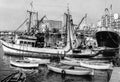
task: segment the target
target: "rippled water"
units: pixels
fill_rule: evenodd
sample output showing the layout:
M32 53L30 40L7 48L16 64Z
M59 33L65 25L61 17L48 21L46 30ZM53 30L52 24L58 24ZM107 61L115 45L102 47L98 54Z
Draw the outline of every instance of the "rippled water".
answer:
M63 76L62 75L48 70L46 66L39 66L39 68L37 69L24 69L16 67L11 66L9 62L10 59L11 58L5 55L4 54L2 50L0 48L0 54L1 52L0 57L0 81L7 76L12 73L18 70L22 70L26 73L27 79L26 77L26 82L108 82L107 79L108 81L107 77L108 79L107 72L105 71L101 71L95 70L95 75L93 76L75 76L71 75L73 76L69 75ZM14 58L16 59L16 57L11 57Z

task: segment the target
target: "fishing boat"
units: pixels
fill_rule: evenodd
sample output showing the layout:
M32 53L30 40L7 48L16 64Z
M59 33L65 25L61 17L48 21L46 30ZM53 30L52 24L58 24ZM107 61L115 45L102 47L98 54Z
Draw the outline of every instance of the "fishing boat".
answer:
M1 82L25 82L26 78L26 76L24 72L17 72L13 73L2 80Z
M73 33L74 30L72 30L73 28L73 24L71 23L74 23L70 20L72 20L72 17L69 12L69 8L68 11L68 13L66 14L64 14L66 18L66 23L65 25L67 30L66 34L67 32L67 37L66 46L65 46L62 48L54 48L46 46L45 45L45 40L44 42L45 36L46 33L41 32L43 33L38 32L35 28L34 30L35 30L39 33L32 35L34 36L23 35L25 36L16 36L13 42L10 43L3 40L1 40L2 45L3 49L6 54L13 54L15 55L30 56L30 55L35 56L32 54L56 54L54 55L59 54L67 54L71 53L71 48L77 47L77 39L74 38L76 37ZM30 32L31 21L31 17L34 12L29 11L30 14L28 32ZM39 24L43 21L44 17L40 20L37 20L37 25L36 23L35 27L39 28Z
M115 56L116 54L114 53L118 52L119 48L120 39L119 34L115 33L117 32L109 31L100 31L96 33L96 37L98 44L98 48L94 50L96 50L103 51L103 55L106 56Z
M10 60L10 64L17 67L28 68L36 68L40 65L42 64L46 64L50 63L50 60L46 59L40 59L36 58L38 59L34 58L27 58L23 60Z
M99 63L95 62L87 62L83 61L85 62L81 61L80 63L80 67L81 66L94 69L102 70L111 69L112 68L112 64L110 63L103 63L97 62Z
M102 22L106 25L104 25L100 28L98 29L95 35L97 40L98 46L99 47L101 48L97 49L98 50L103 52L101 53L105 56L116 56L114 55L118 54L119 51L120 37L119 33L114 30L114 27L111 26L111 22L110 22L112 19L110 15L109 13L108 15L109 11L106 7L105 11L105 15L102 17L104 21Z
M62 65L47 65L48 69L57 73L63 74L74 75L89 75L94 74L91 72L94 72L90 69L79 67L68 66Z

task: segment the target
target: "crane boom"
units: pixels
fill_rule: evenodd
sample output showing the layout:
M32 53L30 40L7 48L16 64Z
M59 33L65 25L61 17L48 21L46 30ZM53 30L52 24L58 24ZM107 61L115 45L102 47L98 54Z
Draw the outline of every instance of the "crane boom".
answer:
M78 29L81 24L83 21L87 16L87 14L85 14L85 15L81 20L79 24L78 24L76 29Z

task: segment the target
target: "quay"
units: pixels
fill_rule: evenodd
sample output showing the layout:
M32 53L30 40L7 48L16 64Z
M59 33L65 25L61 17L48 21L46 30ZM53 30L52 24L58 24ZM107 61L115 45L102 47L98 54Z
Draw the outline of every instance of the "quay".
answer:
M120 82L120 67L114 67L112 73L111 77L109 82Z

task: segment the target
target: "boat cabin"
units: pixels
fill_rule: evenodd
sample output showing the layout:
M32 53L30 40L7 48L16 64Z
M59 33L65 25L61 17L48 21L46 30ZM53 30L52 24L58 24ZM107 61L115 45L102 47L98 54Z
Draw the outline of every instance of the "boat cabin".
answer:
M34 40L21 39L17 39L16 42L16 44L26 46L35 47L35 45L36 41Z

